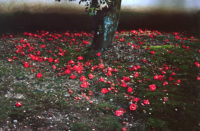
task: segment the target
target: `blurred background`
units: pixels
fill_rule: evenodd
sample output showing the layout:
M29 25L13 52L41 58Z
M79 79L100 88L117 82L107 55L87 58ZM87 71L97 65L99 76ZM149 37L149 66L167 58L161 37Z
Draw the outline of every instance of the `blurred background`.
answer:
M85 11L85 7L83 2L80 6L77 0L73 2L69 2L66 0L61 0L61 2L57 2L54 0L0 0L0 33L9 32L31 31L42 30L63 31L67 30L80 31L90 31L94 29L94 23L92 17L88 16ZM200 0L122 0L122 6L119 26L118 30L145 29L149 29L162 31L169 32L181 32L186 31L195 34L200 32Z

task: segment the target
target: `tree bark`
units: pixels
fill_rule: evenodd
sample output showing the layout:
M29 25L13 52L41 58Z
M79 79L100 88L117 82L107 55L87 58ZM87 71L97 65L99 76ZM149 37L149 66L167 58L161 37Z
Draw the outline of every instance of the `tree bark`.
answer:
M96 25L96 27L93 42L91 46L92 49L97 50L104 49L110 46L112 43L115 32L117 29L119 21L120 12L121 4L121 0L113 0L112 3L112 5L107 8L105 8L101 11L97 12L97 15L95 16L94 17Z

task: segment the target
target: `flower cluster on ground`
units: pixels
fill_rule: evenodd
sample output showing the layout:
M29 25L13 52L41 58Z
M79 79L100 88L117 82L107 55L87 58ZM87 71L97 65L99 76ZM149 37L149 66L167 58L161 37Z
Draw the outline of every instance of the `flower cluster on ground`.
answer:
M142 30L137 30L115 32L113 46L102 52L95 52L91 58L86 55L93 38L93 34L85 32L72 32L68 31L60 33L44 31L39 31L35 33L25 32L22 34L3 34L0 40L12 47L11 49L4 52L10 53L6 59L11 64L18 64L33 75L35 80L42 83L49 74L50 70L57 77L78 83L75 85L66 87L63 91L69 93L69 96L75 101L83 101L89 104L98 105L100 101L109 103L112 107L104 106L105 113L118 117L122 122L121 130L132 129L128 123L129 120L124 121L123 117L132 116L139 114L149 123L151 128L156 128L156 120L153 118L157 117L156 112L162 113L168 116L167 110L178 110L176 101L177 99L173 97L174 93L188 93L184 90L196 90L188 88L187 81L192 81L199 84L200 78L200 52L199 39L193 37L187 37L180 33L175 32L171 33L163 33L156 31ZM30 103L20 99L11 104L16 105L16 110L20 110L24 107L28 108ZM168 107L173 107L173 109L165 109ZM61 92L61 97L65 96ZM199 101L199 95L196 101ZM195 86L190 88L196 88ZM184 101L182 103L187 104ZM166 126L164 124L160 126Z

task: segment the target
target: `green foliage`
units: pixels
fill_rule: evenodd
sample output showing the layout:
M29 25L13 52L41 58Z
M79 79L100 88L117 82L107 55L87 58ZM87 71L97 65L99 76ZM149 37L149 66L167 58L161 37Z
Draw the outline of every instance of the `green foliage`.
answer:
M104 112L105 112L109 111L105 108L109 108L109 110L114 110L115 107L113 107L115 106L110 103L104 102L99 104L98 103L98 108Z
M84 131L91 131L92 130L90 126L88 124L80 122L76 122L78 123L73 124L71 130L74 131L81 131L79 130Z
M149 119L148 117L147 124L147 128L149 126L150 128L153 124L154 126L151 128L156 128L158 130L163 130L163 131L167 129L167 126L166 121L161 120L163 119L157 118L153 118L155 117L151 118L151 116Z
M184 49L179 47L171 48L171 46L150 46L150 49L156 51L156 57L151 58L152 62L156 64L155 66L160 66L163 62L176 67L179 69L174 77L179 77L181 80L181 85L171 85L166 88L162 87L163 88L159 88L154 92L146 92L140 91L140 96L146 95L150 99L151 103L152 110L150 112L146 107L141 109L146 111L146 124L147 128L159 130L191 130L191 126L193 130L199 130L198 121L200 115L196 109L200 109L200 101L199 96L200 86L199 88L200 83L194 79L198 72L191 60L196 59L197 55L195 48L200 47L195 44L187 44L191 47L195 47L187 51ZM162 98L166 96L170 99L163 105L162 101L157 101ZM151 76L153 76L153 71L150 69L144 71ZM161 93L163 89L167 89L167 94ZM153 83L160 86L158 82L154 80ZM168 53L168 50L172 50L172 54ZM146 55L152 57L148 53ZM192 83L189 81L193 81Z
M120 123L118 118L114 116L107 115L102 117L101 117L97 119L98 123L98 125L97 125L99 130L110 131L120 131L121 127L122 127L121 123Z
M13 106L9 103L10 99L6 99L2 97L0 97L0 103L4 106L1 106L0 111L0 125L1 127L5 119L7 119L9 115L8 112L10 112L12 107Z

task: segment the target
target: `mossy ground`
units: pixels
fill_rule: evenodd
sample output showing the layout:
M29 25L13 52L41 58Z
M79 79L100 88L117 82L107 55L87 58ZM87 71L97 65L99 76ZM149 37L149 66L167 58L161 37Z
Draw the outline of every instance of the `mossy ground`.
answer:
M0 101L1 105L0 112L0 129L62 130L84 130L82 131L97 130L114 131L126 128L128 130L177 130L188 129L197 130L200 128L199 123L199 114L200 88L199 77L200 47L198 38L189 37L188 38L182 34L172 33L161 33L157 31L140 31L117 32L112 47L103 52L97 57L95 53L92 57L86 59L85 53L92 39L92 34L83 32L79 33L60 33L44 31L35 33L3 34L0 40ZM72 72L69 74L64 73L70 60L75 60L75 65L79 62L84 65L81 73ZM86 77L87 81L90 85L86 88L81 88L82 81L79 79L82 75ZM43 61L32 60L29 54L42 57ZM153 93L147 88L152 84L156 84L157 88ZM53 63L43 59L52 57L54 60L59 59L59 63ZM133 103L137 104L137 111L130 110L129 106ZM122 115L117 116L115 111L121 109L125 110ZM107 66L117 70L117 72L113 71L109 76ZM106 93L102 93L103 88L109 89L111 86L115 87ZM104 63L104 69L98 69L100 63ZM76 75L77 79L70 79L71 73ZM26 69L23 62L28 62L30 66ZM77 60L77 56L85 56L82 60ZM163 75L162 78L155 79L155 75ZM151 104L144 104L143 100L149 100ZM90 73L94 75L93 79L87 78ZM15 103L19 101L22 105L18 108ZM42 73L42 78L37 78L38 72ZM131 92L127 92L128 86L134 90ZM140 98L139 102L132 101L135 98ZM124 81L127 85L127 87L121 86ZM106 82L102 82L99 78L104 78ZM88 41L89 44L84 44L83 40ZM136 65L142 67L134 69ZM65 49L67 54L62 55ZM15 53L20 48L21 52ZM96 65L97 69L91 70ZM47 46L41 49L41 45ZM126 79L125 77L129 77L130 81ZM56 69L51 67L55 65ZM135 73L139 74L138 78ZM169 84L163 85L164 82ZM31 44L28 47L27 43Z

